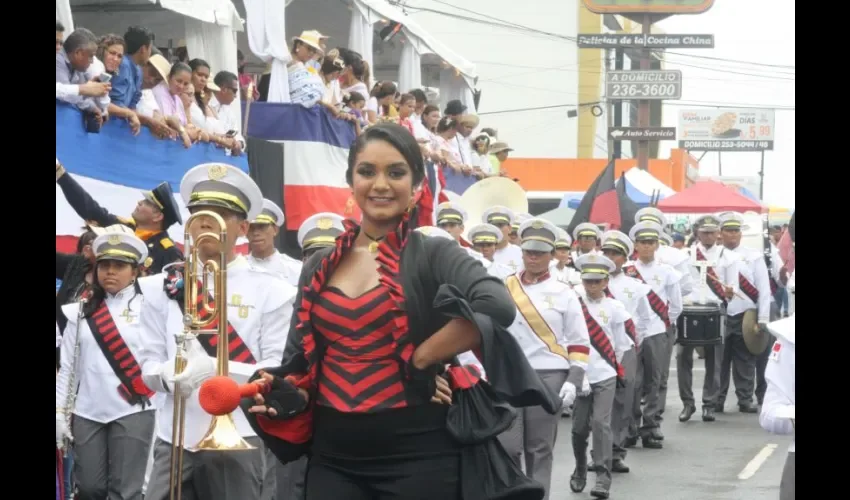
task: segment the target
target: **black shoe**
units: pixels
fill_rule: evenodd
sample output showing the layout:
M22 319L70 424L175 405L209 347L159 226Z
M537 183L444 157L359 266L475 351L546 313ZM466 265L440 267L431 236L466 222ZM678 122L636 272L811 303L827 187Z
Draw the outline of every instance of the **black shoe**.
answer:
M638 441L638 437L629 437L624 440L622 447L627 448L632 448L636 445Z
M690 404L685 404L683 409L679 416L679 422L685 422L689 421L696 410L694 405Z
M702 409L702 420L705 422L715 422L715 409L709 406L704 406Z
M754 414L760 413L759 412L758 406L750 402L750 403L739 404L739 410L741 413Z
M597 482L593 488L590 493L591 497L595 498L604 499L609 499L609 486Z
M572 492L578 493L583 492L586 486L587 478L587 470L577 467L574 471L570 479L570 488Z
M617 473L629 473L630 469L623 459L614 459L612 462L612 472Z
M658 441L662 441L664 440L664 436L659 427L654 429L652 429L651 434L650 434L652 438Z
M725 413L725 410L724 403L717 403L714 405L714 409L716 413Z
M652 449L662 449L663 447L662 442L655 439L650 436L641 438L643 448Z

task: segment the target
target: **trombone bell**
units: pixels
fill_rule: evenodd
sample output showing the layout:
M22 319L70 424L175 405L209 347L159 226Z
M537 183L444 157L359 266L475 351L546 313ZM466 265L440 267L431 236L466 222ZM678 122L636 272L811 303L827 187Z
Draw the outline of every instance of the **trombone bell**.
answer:
M248 443L240 436L231 413L226 415L214 416L208 430L196 447L197 450L227 451L234 450L252 450L256 448Z

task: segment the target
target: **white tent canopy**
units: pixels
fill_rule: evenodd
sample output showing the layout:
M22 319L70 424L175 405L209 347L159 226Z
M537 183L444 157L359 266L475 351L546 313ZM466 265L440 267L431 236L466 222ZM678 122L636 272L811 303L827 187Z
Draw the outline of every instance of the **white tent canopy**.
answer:
M658 179L648 172L637 167L633 167L624 174L630 184L641 192L647 194L651 194L658 191L661 197L668 197L677 193Z

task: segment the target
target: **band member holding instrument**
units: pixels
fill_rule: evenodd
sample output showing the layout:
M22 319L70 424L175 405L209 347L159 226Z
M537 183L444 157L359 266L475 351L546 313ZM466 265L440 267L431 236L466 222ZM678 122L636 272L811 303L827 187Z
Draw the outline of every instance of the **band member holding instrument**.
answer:
M508 326L516 315L504 285L455 243L419 234L409 226L409 208L425 173L422 154L414 137L405 128L393 123L381 123L363 131L351 148L346 179L362 212L362 225L346 219L346 231L337 238L334 248L319 250L305 265L298 294L299 309L292 322L281 367L256 373L270 385L270 393L255 396L254 407L242 406L263 439L281 461L291 461L310 451L307 479L307 499L326 500L373 498L416 500L434 499L453 500L461 498L461 444L447 431L450 396L434 376L446 362L461 353L476 349L504 330L484 328L468 315L451 318L435 312L435 297L463 300L465 310L488 317L492 324ZM499 339L507 348L494 355L509 358L512 368L525 362L518 347L511 348L507 333ZM536 381L513 374L500 373L524 388ZM490 353L480 351L482 364L489 370ZM490 377L493 388L500 392L504 382Z
M577 285L581 283L580 273L573 267L571 251L572 243L572 239L566 231L559 228L558 237L555 242L555 250L553 254L554 257L550 264L550 271L554 277L558 280L573 286Z
M256 449L234 451L194 449L209 428L212 418L200 407L196 389L208 378L215 374L217 335L202 334L187 341L186 367L175 376L176 335L183 331L183 311L189 298L183 296L183 276L176 267L164 273L139 280L145 296L145 310L142 316L144 339L140 362L145 383L154 390L165 394L155 441L154 462L146 494L146 500L164 500L170 497L171 459L173 453L180 454L183 443L188 448L182 454L182 468L175 476L182 476L182 498L186 500L271 499L274 494L274 474L268 473L261 443L240 411L234 413L236 430L243 440ZM296 289L272 274L252 264L233 250L236 240L247 233L249 221L257 219L263 208L261 190L248 175L235 167L226 164L210 163L197 166L187 172L181 183L181 194L191 214L203 210L218 214L227 227L221 229L212 216L198 216L186 229L194 242L203 234L226 232L225 241L205 241L196 247L199 262L188 262L192 266L201 266L224 253L226 262L226 288L220 291L226 301L230 375L242 382L259 367L278 365L282 356ZM175 396L185 397L185 420L177 424L185 427L185 442L175 442L174 414ZM209 314L203 305L204 297L214 306L213 293L217 293L206 282L197 295L199 316L203 321ZM186 248L186 254L191 256L195 249ZM175 385L180 392L174 395Z
M145 469L156 415L150 399L154 393L142 381L138 358L143 340L139 318L143 308L143 300L137 280L140 266L147 256L146 244L134 235L125 233L106 233L94 239L93 248L96 258L96 278L90 295L83 305L76 303L62 306L68 320L62 341L63 356L56 384L57 422L57 440L73 436L74 472L80 500L100 500L108 497L141 500ZM76 399L70 408L64 406L69 394L77 391ZM72 432L68 429L66 417L73 413Z
M302 263L278 251L275 247L275 240L285 220L283 212L274 202L264 198L262 212L250 223L248 233L250 254L247 258L250 263L257 267L262 268L276 275L293 286L297 285L300 276Z
M305 262L316 252L324 248L330 248L334 246L337 237L345 231L343 223L344 218L337 214L328 212L315 214L304 221L299 228L297 236L298 243L302 250L302 261Z
M734 296L738 280L738 261L733 251L724 248L717 244L720 222L718 218L712 215L705 215L696 221L696 233L698 240L690 249L691 274L694 280L694 287L691 293L683 299L685 304L716 304L725 309L728 300ZM702 420L708 422L715 421L715 409L719 390L723 345L704 345L705 361L705 374L702 395ZM694 346L677 345L677 374L680 398L685 406L678 418L680 422L688 421L696 411L692 380ZM705 279L701 278L703 267L707 268Z
M577 389L582 383L590 354L591 342L578 297L568 285L552 278L549 269L558 228L544 219L533 218L522 223L519 229L523 259L523 270L507 278L506 285L519 312L509 330L522 348L529 362L548 388L561 396L563 406L570 406L575 400ZM550 415L539 407L521 408L511 428L500 436L502 443L517 463L525 456L526 475L544 485L549 499L553 459L553 452L560 415Z
M641 381L642 387L638 394L645 394L645 403L642 413L642 424L639 431L643 448L661 449L664 437L660 429L661 420L660 416L665 404L662 398L661 384L665 367L669 362L670 356L669 345L671 332L679 315L682 311L681 276L672 266L660 262L656 259L655 254L663 227L653 222L646 221L635 224L630 231L630 238L634 241L638 259L622 270L629 276L638 279L652 288L653 294L649 296L650 306L654 313L652 322L647 327L645 338L641 341L640 348L637 380Z
M767 325L770 320L770 304L771 300L770 279L763 252L741 246L742 228L744 222L743 215L730 211L721 218L721 234L724 247L733 252L739 258L737 283L740 291L728 301L723 361L721 365L720 386L715 411L722 413L730 384L730 373L734 381L739 411L743 413L758 413L758 407L753 400L755 392L757 355L750 351L744 341L744 336L754 334L743 330L745 312L756 309L759 335L769 336Z
M570 479L570 487L573 492L580 492L585 489L587 477L587 442L592 430L593 436L592 460L597 482L590 493L593 498L608 498L611 485L614 440L611 425L615 392L618 387L626 387L626 374L622 362L624 354L635 346L628 332L635 336L635 325L623 304L606 293L610 275L617 267L609 258L596 254L585 254L575 263L581 273L582 283L576 290L590 337L592 348L583 386L577 397L573 414L572 444L577 466Z
M482 222L486 224L491 224L499 229L502 234L502 238L498 240L492 260L508 266L515 272L521 269L522 261L522 253L520 246L510 243L510 233L512 228L512 224L516 221L516 216L514 212L507 207L501 206L494 206L484 211L482 215Z
M468 235L473 245L473 249L482 256L481 261L489 274L498 278L504 280L514 273L513 268L500 262L495 261L494 258L497 246L504 238L502 230L491 224L479 224L469 229Z
M765 374L768 384L760 416L760 424L766 430L773 433L786 435L795 433L795 407L796 391L795 368L796 359L795 326L795 313L791 313L789 317L769 324L770 330L777 340L770 350L771 354ZM780 500L794 500L796 467L795 454L795 442L792 443L789 449L780 484ZM791 219L788 229L792 240L795 244L795 213Z
M182 260L182 254L169 237L167 231L174 223L182 223L179 209L174 199L170 185L164 181L151 191L142 191L143 199L138 202L131 218L120 217L110 213L98 204L64 168L57 160L56 175L56 182L62 190L68 203L83 220L92 222L102 227L118 224L123 224L133 229L138 237L146 243L148 256L140 265L142 269L142 275L157 274L168 264Z
M633 250L633 245L629 237L620 231L610 230L603 233L601 250L604 256L611 260L616 266L609 277L606 294L622 303L632 319L632 323L627 326L626 331L633 346L625 351L620 362L624 370L624 383L617 387L614 400L611 425L613 436L613 459L610 471L618 473L626 473L630 470L624 461L627 454L626 444L633 446L637 441L639 434L635 416L640 414L640 403L641 395L636 391L643 386L637 379L638 351L648 329L652 324L654 314L650 306L649 297L653 292L651 287L637 279L626 275L622 270Z

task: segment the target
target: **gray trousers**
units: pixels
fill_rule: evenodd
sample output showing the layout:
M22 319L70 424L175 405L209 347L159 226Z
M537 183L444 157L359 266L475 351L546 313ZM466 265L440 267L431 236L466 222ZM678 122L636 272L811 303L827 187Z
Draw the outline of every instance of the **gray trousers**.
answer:
M720 385L720 371L723 354L723 344L702 346L704 351L705 374L703 383L702 398L703 406L712 407L716 404ZM680 398L684 405L695 405L695 399L693 391L693 375L694 353L696 347L678 345L677 350L677 376Z
M660 413L663 407L663 403L660 398L660 386L665 358L669 365L668 345L668 335L664 332L645 338L639 350L636 377L635 396L633 402L633 411L636 425L639 429L639 434L643 437L648 436L652 430L660 427ZM641 411L641 395L645 395L645 403Z
M263 496L264 456L265 452L261 440L257 437L246 437L246 441L258 449L220 452L221 451L200 451L194 452L184 451L182 473L182 500L240 500L259 499ZM167 500L169 496L169 480L170 474L171 444L156 438L154 454L154 463L146 495L144 500Z
M666 408L668 381L676 337L675 325L671 325L667 330L667 352L665 357L662 361L662 370L661 379L659 385L659 398L661 406L659 414L663 414Z
M597 478L603 480L606 475L609 486L613 455L612 412L616 389L616 377L614 377L591 385L591 395L577 397L573 414L572 438L573 449L577 462L582 461L586 456L587 440L592 431L593 439L592 460L597 472ZM606 472L600 471L603 466Z
M788 455L783 469L780 486L780 493L779 500L795 500L795 475L796 471L795 458L795 452L790 452Z
M613 459L624 459L628 451L622 446L629 435L629 430L633 423L634 418L633 411L633 402L636 394L635 383L637 368L637 355L635 347L624 353L621 364L625 372L625 387L616 387L612 408L611 425L611 430L613 438Z
M517 416L511 427L499 436L501 443L518 466L522 467L524 454L524 468L526 475L544 486L546 493L543 500L548 500L550 491L553 462L553 454L560 417L560 411L553 415L548 414L541 406L516 409ZM541 371L537 372L544 384L557 395L567 379L568 371Z
M151 438L155 421L155 412L150 410L128 415L108 423L95 422L75 415L72 422L74 441L74 472L80 500L141 500L144 480L146 462L151 444Z
M266 458L267 463L266 470L266 478L264 481L264 494L266 490L266 481L270 480L269 475L275 476L276 490L273 497L267 497L271 500L305 500L306 496L306 476L308 460L306 455L297 460L283 465L274 455L271 451L266 451Z
M724 340L724 350L720 378L720 389L717 400L717 405L723 405L727 396L730 385L730 377L735 385L735 392L739 405L752 403L755 390L756 358L747 348L743 338L742 329L743 313L735 316L726 316L726 336Z

